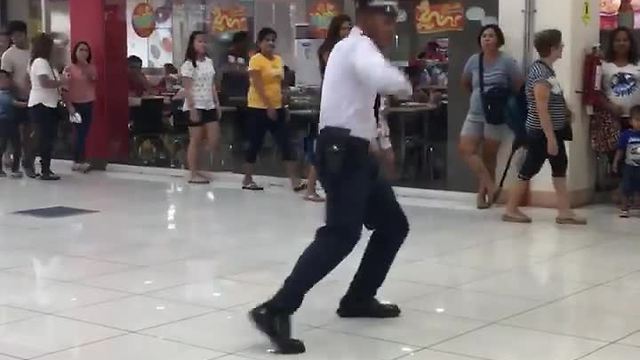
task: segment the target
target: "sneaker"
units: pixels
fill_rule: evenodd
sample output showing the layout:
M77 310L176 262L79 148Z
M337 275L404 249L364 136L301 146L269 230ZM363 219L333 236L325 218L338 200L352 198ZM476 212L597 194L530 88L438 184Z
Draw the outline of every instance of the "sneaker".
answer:
M7 173L2 169L0 169L0 178L5 178L7 177Z
M79 171L83 173L87 173L91 171L91 164L89 163L82 163L81 165L80 163L80 167Z
M266 335L274 346L277 353L282 354L300 354L306 351L304 343L299 340L291 338L291 325L290 316L286 314L278 314L268 309L266 305L262 305L249 312L249 317L259 331Z
M16 170L17 171L12 171L10 175L11 178L18 179L23 178L24 175L22 171Z
M343 301L341 302L340 307L337 311L338 315L343 318L377 318L381 319L388 318L396 318L400 316L401 312L400 308L394 304L387 304L379 302L376 298L369 301L357 303L350 303Z
M60 180L60 177L51 171L47 172L42 172L44 173L40 176L40 180L47 181L55 181Z
M619 216L621 218L628 218L630 217L630 213L629 210L621 210Z
M81 168L82 164L78 163L73 163L72 167L72 171L77 172L77 171L81 171Z

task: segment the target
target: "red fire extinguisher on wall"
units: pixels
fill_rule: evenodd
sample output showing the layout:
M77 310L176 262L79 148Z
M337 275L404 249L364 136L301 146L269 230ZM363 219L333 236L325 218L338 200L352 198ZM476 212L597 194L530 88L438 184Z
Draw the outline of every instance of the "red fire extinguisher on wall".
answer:
M586 55L584 63L583 82L583 104L587 107L587 111L589 115L593 114L593 107L603 105L601 104L602 98L601 94L602 86L602 58L600 52L599 45L597 45L592 48L591 52Z

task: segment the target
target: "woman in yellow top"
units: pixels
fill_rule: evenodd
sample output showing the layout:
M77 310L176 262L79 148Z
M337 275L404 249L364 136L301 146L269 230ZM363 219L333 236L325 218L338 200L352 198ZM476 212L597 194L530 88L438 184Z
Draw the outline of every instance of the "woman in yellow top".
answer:
M243 182L243 189L250 190L263 190L263 188L255 183L252 177L257 156L263 145L265 133L269 131L278 146L286 166L293 190L297 192L304 190L307 186L295 174L295 152L291 143L286 122L286 113L283 105L282 82L284 78L284 68L282 60L275 52L275 46L277 34L272 28L263 28L258 34L258 40L259 52L249 60L250 87L248 93L248 115L247 132L249 143L244 169L245 175Z

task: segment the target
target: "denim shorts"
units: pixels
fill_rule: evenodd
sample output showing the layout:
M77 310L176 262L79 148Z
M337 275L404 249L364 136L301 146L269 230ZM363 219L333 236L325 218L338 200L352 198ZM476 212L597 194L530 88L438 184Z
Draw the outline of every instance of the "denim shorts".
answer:
M629 197L635 194L640 193L640 166L636 166L625 164L624 167L622 179L622 189L625 196Z

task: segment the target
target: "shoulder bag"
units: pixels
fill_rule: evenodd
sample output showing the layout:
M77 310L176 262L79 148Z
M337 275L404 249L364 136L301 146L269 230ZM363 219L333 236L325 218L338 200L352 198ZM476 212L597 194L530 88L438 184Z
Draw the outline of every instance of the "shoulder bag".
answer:
M507 103L511 94L510 89L502 87L493 87L486 91L485 92L484 73L484 53L479 53L479 80L481 99L486 120L488 124L497 125L501 125L505 123L505 112L507 107Z

